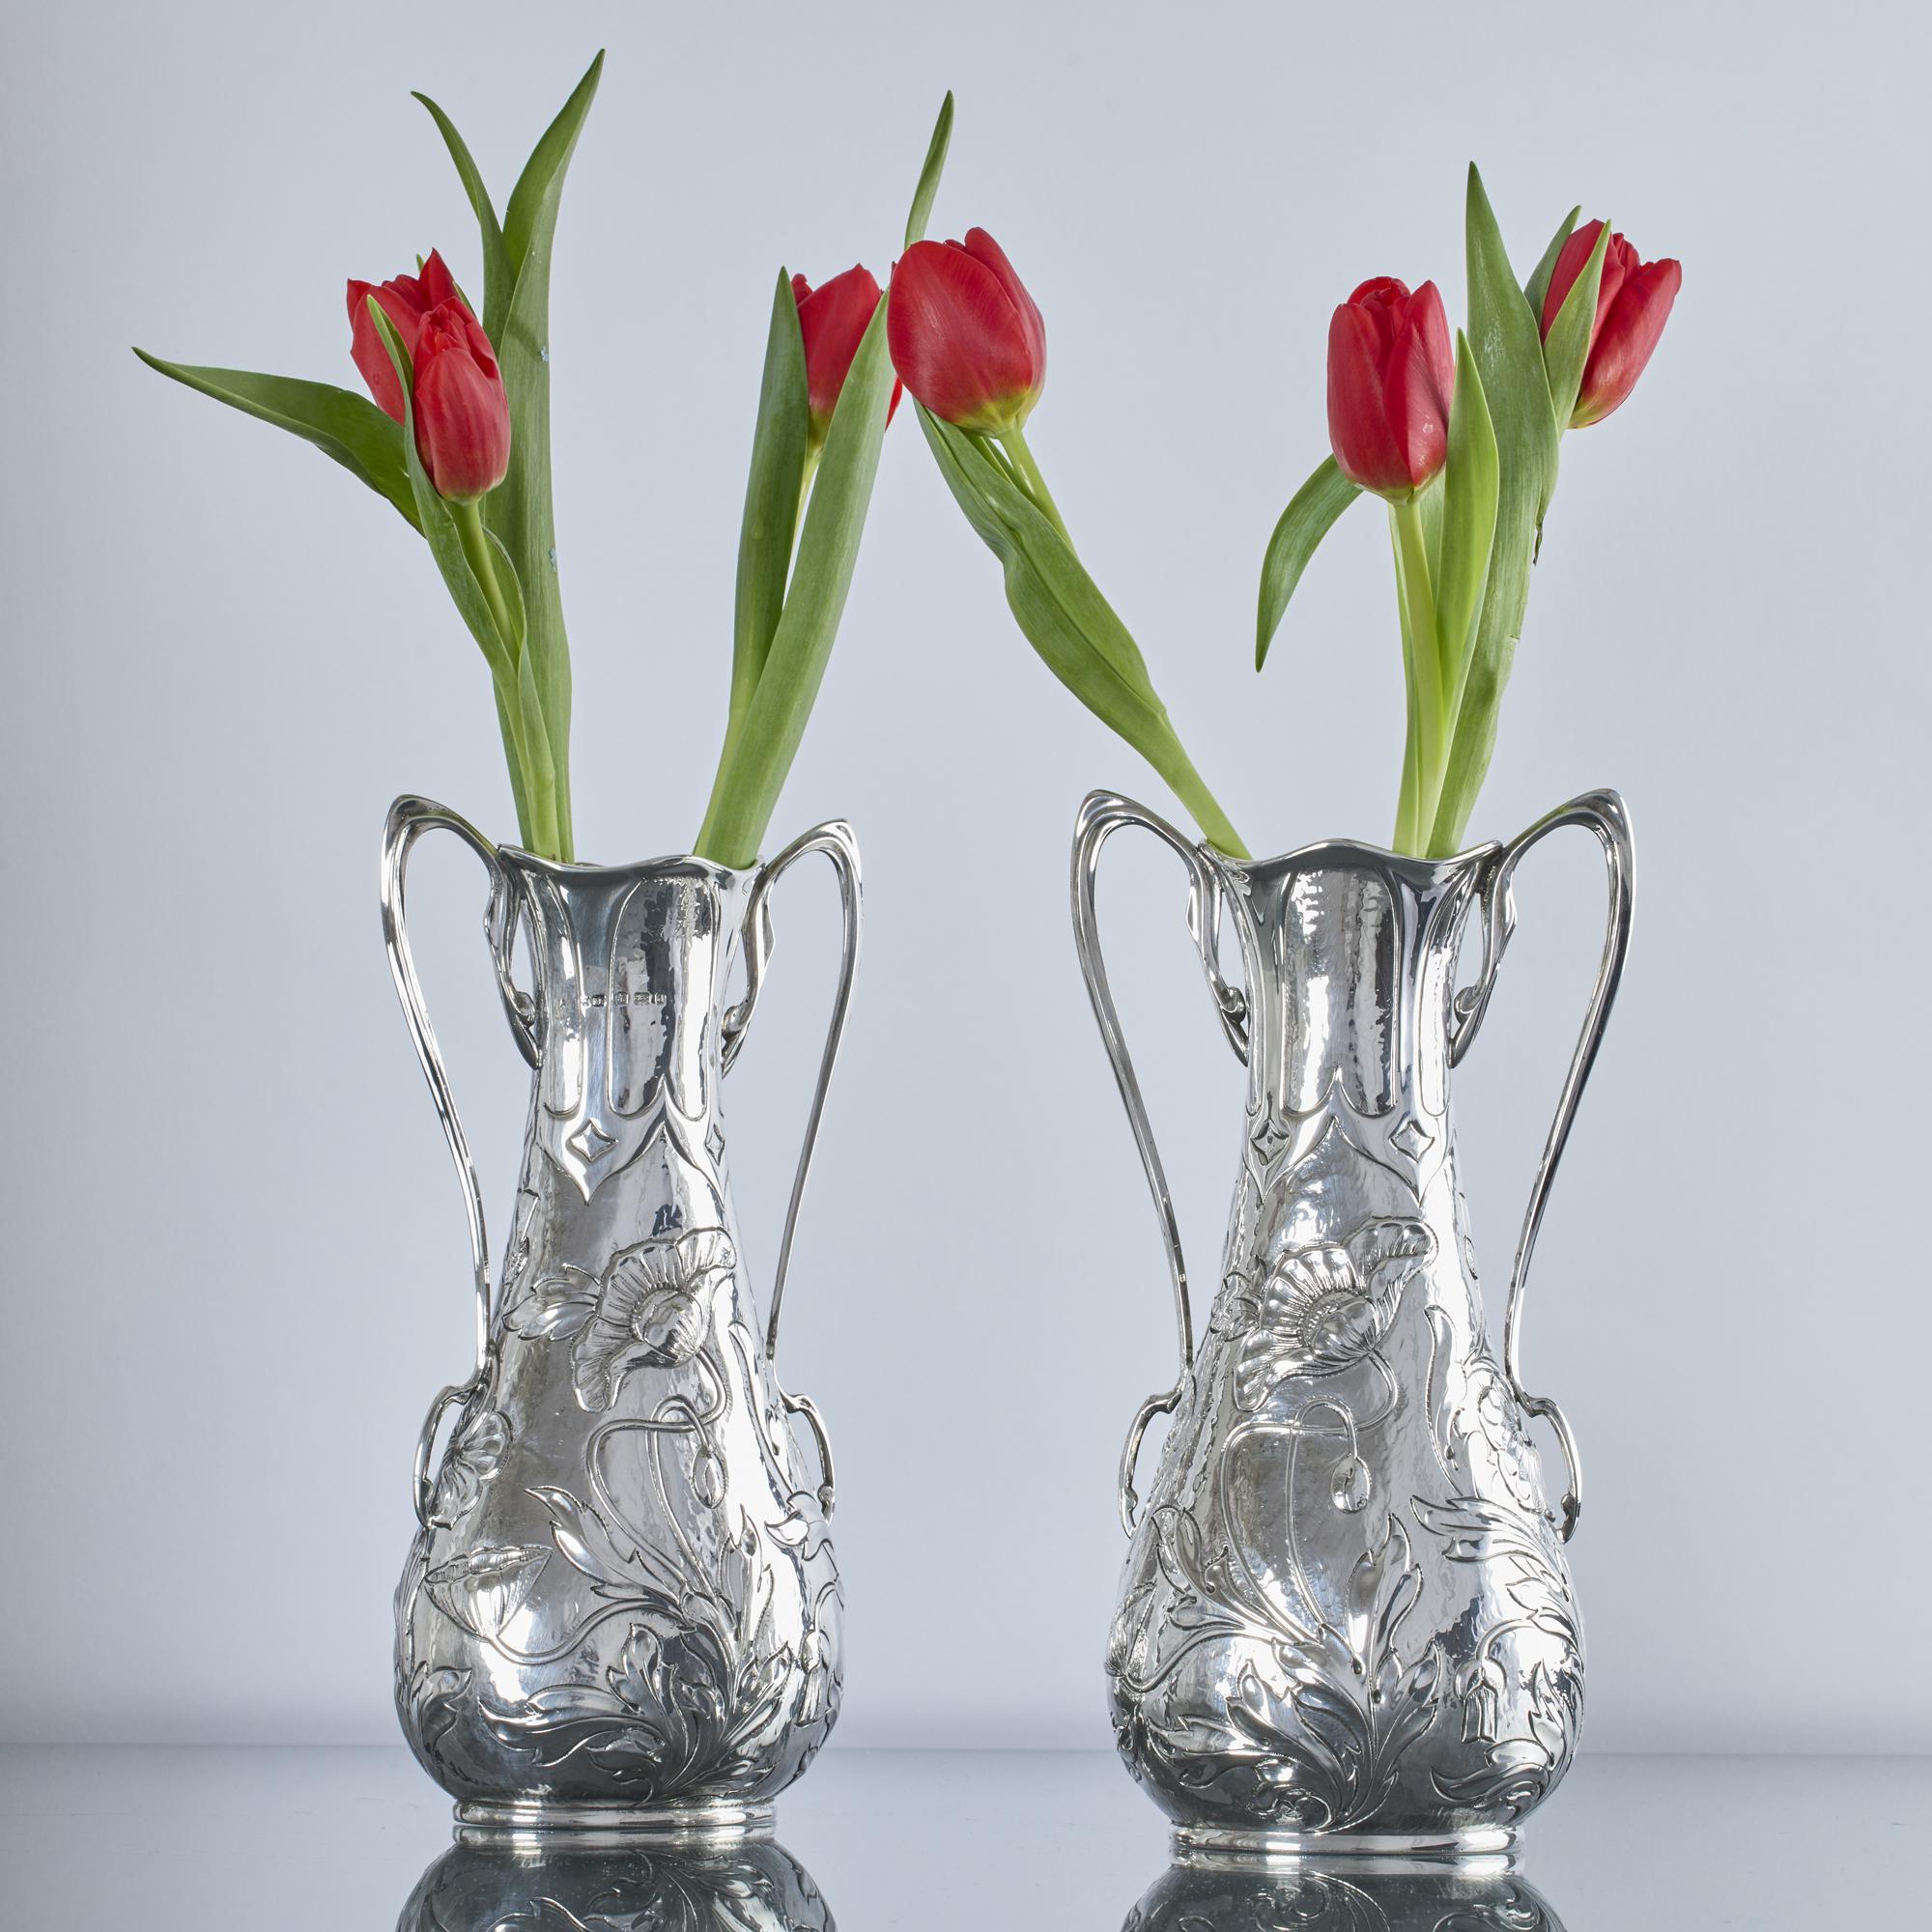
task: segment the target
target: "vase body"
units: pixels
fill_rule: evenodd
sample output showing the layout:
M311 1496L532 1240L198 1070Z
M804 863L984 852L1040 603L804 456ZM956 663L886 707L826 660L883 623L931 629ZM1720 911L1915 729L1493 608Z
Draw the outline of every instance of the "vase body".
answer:
M470 1197L482 1324L476 1372L433 1407L418 1459L416 1532L396 1599L396 1696L403 1728L420 1763L453 1796L466 1838L554 1833L587 1843L640 1839L683 1843L764 1833L773 1796L799 1776L834 1724L840 1690L840 1586L826 1520L832 1499L829 1449L814 1467L790 1421L810 1405L782 1394L770 1361L777 1324L761 1318L734 1222L720 1087L749 1017L769 931L762 897L770 876L683 858L620 868L557 865L492 847L439 808L401 800L393 816L384 888L399 984ZM492 1294L474 1179L416 989L402 929L401 867L411 838L433 824L464 832L494 870L489 932L512 1030L534 1068L531 1108L500 1290ZM726 980L751 916L747 998L727 1009ZM520 927L533 967L533 992L518 992L509 970ZM843 828L822 829L812 849L832 850ZM856 940L856 872L851 874L847 931Z
M1194 868L1193 924L1230 1038L1248 1068L1247 1107L1220 1283L1197 1351L1177 1237L1172 1244L1185 1360L1178 1388L1143 1407L1122 1471L1123 1512L1133 1534L1106 1662L1117 1743L1131 1771L1171 1818L1183 1850L1482 1856L1506 1852L1517 1821L1559 1781L1575 1751L1583 1705L1583 1634L1563 1548L1576 1509L1574 1469L1562 1511L1551 1507L1524 1407L1554 1415L1553 1405L1526 1395L1489 1338L1456 1171L1450 1068L1474 1035L1510 928L1509 873L1533 835L1438 864L1342 842L1242 865L1192 846L1125 802L1097 798L1087 810L1082 940L1095 999L1170 1233L1173 1216L1098 961L1092 923L1093 860L1115 824L1151 822ZM1620 965L1629 911L1626 883L1590 1025L1538 1186L1522 1259ZM1148 1417L1158 1408L1173 1413L1153 1484L1137 1515L1132 1463ZM1455 974L1466 925L1479 912L1485 935L1481 979L1459 996ZM1245 991L1222 979L1215 937L1224 922L1238 938Z

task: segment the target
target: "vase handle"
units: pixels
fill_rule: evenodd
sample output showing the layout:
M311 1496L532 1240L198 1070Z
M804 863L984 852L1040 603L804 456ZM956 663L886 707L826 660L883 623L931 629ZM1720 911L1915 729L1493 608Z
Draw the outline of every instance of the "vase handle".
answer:
M382 851L381 900L385 952L409 1028L463 1187L471 1246L475 1307L475 1361L470 1377L463 1383L444 1386L432 1405L418 1440L413 1467L413 1498L418 1520L426 1529L433 1496L430 1467L437 1433L449 1409L467 1405L482 1387L490 1366L493 1297L483 1204L478 1179L420 989L406 928L405 897L408 859L416 840L427 832L440 828L457 834L481 859L492 882L484 921L499 994L520 1050L533 1067L539 1059L533 1001L514 986L511 962L518 919L511 880L491 841L461 816L431 801L407 794L394 801L386 819Z
M745 982L743 997L724 1013L721 1029L721 1064L726 1072L735 1063L759 994L774 942L768 900L774 885L795 861L812 852L824 852L838 876L843 922L841 967L785 1218L768 1314L766 1350L779 1399L786 1412L802 1416L811 1432L823 1473L817 1495L825 1515L830 1518L836 1502L836 1479L829 1437L820 1413L808 1397L787 1393L776 1378L781 1311L796 1229L832 1076L842 1040L859 958L862 919L862 885L859 850L850 825L833 820L805 833L759 869L747 901L743 922Z
M1577 1449L1566 1416L1552 1400L1526 1392L1520 1372L1521 1308L1529 1266L1553 1179L1607 1021L1629 951L1634 881L1634 853L1628 811L1619 793L1600 789L1580 796L1553 811L1492 854L1481 890L1485 947L1479 976L1455 1003L1450 1056L1452 1065L1461 1061L1481 1023L1516 920L1512 889L1516 869L1528 851L1552 831L1577 825L1594 832L1605 855L1609 898L1605 946L1581 1031L1536 1171L1513 1264L1505 1310L1503 1368L1514 1397L1526 1414L1548 1419L1565 1456L1567 1476L1560 1533L1566 1542L1573 1536L1580 1511L1581 1473Z
M1188 923L1222 1027L1237 1058L1246 1065L1249 1051L1247 994L1227 980L1219 964L1219 922L1226 882L1217 863L1204 845L1195 845L1164 819L1122 796L1097 790L1084 800L1076 824L1072 855L1071 888L1075 943L1085 981L1151 1193L1173 1283L1181 1370L1172 1389L1149 1397L1137 1410L1124 1443L1119 1475L1119 1504L1123 1529L1132 1535L1139 1499L1133 1483L1144 1435L1155 1415L1177 1409L1193 1367L1192 1321L1185 1264L1174 1204L1106 974L1095 911L1096 870L1103 846L1115 831L1130 825L1154 833L1179 856L1189 871Z

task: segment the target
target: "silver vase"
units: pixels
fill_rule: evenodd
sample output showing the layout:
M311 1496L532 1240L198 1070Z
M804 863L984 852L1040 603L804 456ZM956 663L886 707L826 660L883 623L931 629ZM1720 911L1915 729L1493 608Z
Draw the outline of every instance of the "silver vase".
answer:
M1173 1820L1179 1848L1248 1854L1504 1856L1520 1819L1556 1785L1576 1750L1584 1687L1581 1625L1563 1550L1580 1508L1576 1446L1556 1405L1522 1388L1519 1347L1525 1274L1550 1183L1622 971L1630 928L1633 861L1627 814L1613 792L1579 797L1514 840L1429 863L1345 841L1255 862L1227 861L1123 798L1094 793L1083 807L1072 860L1075 933L1088 986L1155 1201L1176 1295L1182 1367L1174 1388L1144 1403L1131 1427L1120 1474L1121 1516L1132 1539L1107 1662L1117 1743L1131 1771ZM1594 831L1609 860L1610 912L1604 960L1536 1177L1509 1284L1500 1357L1489 1344L1455 1165L1450 1072L1476 1039L1513 925L1512 883L1524 853L1558 826ZM1247 1120L1220 1285L1198 1352L1175 1213L1102 965L1094 910L1095 868L1106 838L1127 824L1154 831L1189 868L1189 924L1225 1035L1248 1072ZM1560 1507L1551 1509L1526 1421L1548 1418L1568 1466ZM1142 1435L1157 1413L1172 1417L1145 1510L1133 1487ZM1458 956L1471 917L1481 924L1481 961L1459 990ZM1224 917L1238 937L1243 985L1229 982L1218 954Z
M444 808L406 796L390 810L382 865L384 935L403 1006L466 1193L475 1279L474 1370L436 1398L418 1443L413 1494L419 1524L397 1595L396 1696L404 1731L423 1767L456 1799L459 1829L469 1841L544 1833L552 1843L702 1842L769 1833L772 1797L800 1775L833 1726L840 1690L840 1589L827 1524L835 1497L830 1449L815 1409L779 1385L774 1365L791 1240L856 967L861 905L857 850L843 824L822 825L753 872L685 857L612 867L554 864L491 842ZM844 903L844 957L766 1319L759 1321L730 1200L719 1089L745 1040L772 943L770 888L795 859L816 850L833 860ZM433 827L458 833L491 874L485 930L511 1036L534 1071L532 1101L500 1293L493 1292L479 1187L413 969L405 927L404 874L413 841ZM514 984L518 934L526 940L534 990ZM726 1005L726 977L742 949L743 997ZM814 1440L810 1460L793 1437L794 1415Z

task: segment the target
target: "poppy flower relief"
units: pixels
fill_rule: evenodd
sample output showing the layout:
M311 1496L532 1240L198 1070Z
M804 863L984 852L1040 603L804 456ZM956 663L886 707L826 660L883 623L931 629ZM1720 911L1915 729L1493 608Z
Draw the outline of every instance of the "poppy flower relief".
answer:
M577 1335L572 1355L573 1382L579 1402L588 1411L611 1408L623 1378L637 1367L680 1368L698 1352L710 1322L712 1292L731 1275L737 1262L732 1243L722 1229L712 1228L647 1242L617 1255L604 1275L595 1311Z
M1370 1223L1341 1243L1325 1243L1290 1252L1269 1275L1259 1313L1244 1341L1237 1365L1237 1400L1243 1409L1258 1409L1276 1386L1293 1376L1328 1376L1369 1357L1388 1333L1406 1285L1426 1267L1435 1248L1434 1234L1419 1220L1387 1220Z

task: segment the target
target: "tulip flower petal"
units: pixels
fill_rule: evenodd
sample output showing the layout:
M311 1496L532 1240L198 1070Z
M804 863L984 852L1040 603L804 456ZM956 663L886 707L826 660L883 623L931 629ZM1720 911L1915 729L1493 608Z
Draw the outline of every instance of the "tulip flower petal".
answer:
M1339 306L1331 319L1327 362L1327 410L1331 445L1342 474L1361 487L1381 494L1405 494L1413 487L1403 448L1392 430L1382 396L1382 340L1376 321L1363 306L1351 303Z
M1031 386L1037 394L1043 387L1046 372L1045 329L1040 312L1003 250L987 231L977 227L968 230L964 245L967 253L992 270L1022 322L1032 361Z
M1035 346L1037 313L1022 314L993 269L959 246L922 242L907 250L895 270L888 333L894 363L906 387L934 413L960 427L997 436L1023 418L1038 384Z
M439 495L453 500L469 501L485 497L504 479L511 450L510 415L500 373L487 337L462 301L451 298L430 311L418 326L413 352L413 416L416 445Z
M1392 436L1396 438L1409 488L1419 488L1441 469L1446 452L1451 396L1454 381L1454 354L1439 292L1432 281L1417 291L1400 324L1382 382L1383 408Z
M1601 313L1601 278L1606 268L1610 237L1599 224L1599 238L1544 331L1544 352L1553 417L1560 430L1570 427Z
M1584 375L1573 422L1579 427L1601 421L1627 400L1656 348L1682 284L1681 265L1672 259L1646 265L1626 279L1599 335Z
M870 271L859 265L798 297L798 315L807 363L809 400L814 442L822 441L852 361L878 306L881 291ZM795 293L802 276L794 279Z

